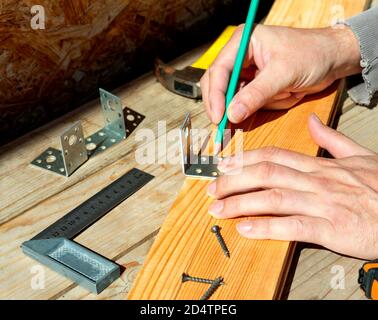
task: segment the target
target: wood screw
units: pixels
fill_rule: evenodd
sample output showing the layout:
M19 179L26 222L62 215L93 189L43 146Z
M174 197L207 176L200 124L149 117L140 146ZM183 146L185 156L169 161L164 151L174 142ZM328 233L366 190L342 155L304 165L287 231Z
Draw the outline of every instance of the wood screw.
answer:
M222 277L218 277L213 281L211 285L205 293L200 299L201 300L208 300L214 293L219 287L223 282L223 278Z
M195 277L189 276L188 274L184 273L182 275L182 281L183 283L189 281L208 284L213 284L215 280L208 279ZM222 281L221 286L223 283Z
M222 236L220 232L220 227L218 225L214 225L211 229L211 232L215 233L216 236L225 255L229 258L230 258L230 254L228 249Z

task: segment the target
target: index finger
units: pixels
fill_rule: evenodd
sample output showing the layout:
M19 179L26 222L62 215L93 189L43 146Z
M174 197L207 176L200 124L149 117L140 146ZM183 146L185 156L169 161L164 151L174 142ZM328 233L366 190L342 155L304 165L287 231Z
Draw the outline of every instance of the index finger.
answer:
M225 110L225 96L227 89L230 75L232 71L239 44L242 31L242 27L239 27L234 33L229 41L221 51L213 63L201 79L201 84L203 99L209 116L213 123L218 124L222 118Z

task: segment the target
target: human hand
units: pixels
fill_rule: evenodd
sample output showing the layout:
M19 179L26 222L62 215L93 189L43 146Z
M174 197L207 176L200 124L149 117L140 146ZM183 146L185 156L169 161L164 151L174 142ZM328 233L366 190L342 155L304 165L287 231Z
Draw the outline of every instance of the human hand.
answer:
M314 29L299 29L283 27L257 25L252 35L241 76L241 90L235 96L229 107L228 114L229 120L234 123L240 123L260 108L264 107L270 109L286 109L295 105L306 95L322 91L336 80L360 72L360 51L359 44L354 34L349 27ZM201 79L201 86L204 103L208 114L213 123L218 124L223 116L225 108L225 94L227 90L229 78L233 68L244 25L241 25Z
M267 239L308 242L321 245L339 253L370 260L378 258L378 155L360 146L340 133L323 125L316 116L312 115L309 120L309 130L315 142L333 155L336 159L317 158L286 150L275 148L266 148L245 152L242 168L236 158L229 158L219 163L219 169L226 173L209 186L208 193L217 199L209 208L210 214L219 219L223 219L244 216L253 216L270 215L262 218L241 221L236 228L242 236L253 239Z

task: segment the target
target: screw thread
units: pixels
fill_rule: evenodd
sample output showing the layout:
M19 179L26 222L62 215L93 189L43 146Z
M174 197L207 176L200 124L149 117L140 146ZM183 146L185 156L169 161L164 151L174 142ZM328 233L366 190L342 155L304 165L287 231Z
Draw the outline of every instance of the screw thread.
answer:
M223 282L223 278L222 277L218 277L213 281L211 285L205 293L200 299L201 300L208 300L214 293L219 287L222 283Z
M189 275L184 273L182 276L182 282L191 281L199 283L212 284L213 284L214 280L202 278L189 276Z
M222 236L219 231L216 234L216 236L224 253L227 257L230 257L230 254L226 244L223 237Z

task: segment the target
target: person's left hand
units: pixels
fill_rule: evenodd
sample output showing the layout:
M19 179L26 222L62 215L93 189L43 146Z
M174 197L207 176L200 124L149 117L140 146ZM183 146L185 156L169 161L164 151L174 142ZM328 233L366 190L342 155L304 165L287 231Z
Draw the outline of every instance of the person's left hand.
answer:
M336 159L317 158L286 150L275 148L267 148L244 152L242 169L235 158L224 159L219 165L219 169L225 173L209 186L208 194L217 199L209 208L210 214L219 219L233 218L243 216L266 216L261 218L242 221L236 227L241 235L253 239L269 239L307 242L321 245L334 251L359 258L370 259L378 259L378 155L360 146L340 133L323 125L316 116L312 115L309 120L309 130L315 142L333 155Z

